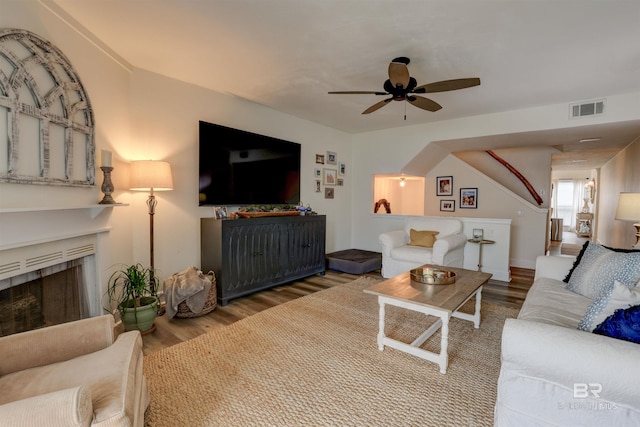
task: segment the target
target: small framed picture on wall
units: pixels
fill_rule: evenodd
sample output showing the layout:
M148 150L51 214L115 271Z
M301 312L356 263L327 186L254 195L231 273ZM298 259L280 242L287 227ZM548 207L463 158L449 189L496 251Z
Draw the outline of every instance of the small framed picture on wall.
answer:
M323 184L326 185L336 185L337 183L337 170L335 169L330 169L324 168L323 171Z
M338 173L341 177L342 176L346 175L346 165L344 162L340 162L338 168Z
M460 208L467 208L476 209L478 204L478 188L460 188Z
M326 163L332 165L336 165L337 163L337 156L336 152L331 151L327 151Z
M324 164L325 162L325 156L321 154L316 154L316 164Z
M440 200L440 211L447 212L454 212L455 210L455 200Z
M436 182L436 196L453 196L453 180L452 176L438 176Z
M334 197L334 188L330 187L325 187L325 199L333 199Z

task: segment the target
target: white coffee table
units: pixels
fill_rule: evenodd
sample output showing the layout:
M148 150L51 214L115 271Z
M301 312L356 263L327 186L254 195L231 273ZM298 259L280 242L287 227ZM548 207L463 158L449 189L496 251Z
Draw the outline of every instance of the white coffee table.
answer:
M383 350L385 345L435 363L439 365L441 374L445 374L448 366L448 345L449 319L453 317L473 322L475 328L479 328L480 324L481 297L482 287L491 278L492 274L456 268L435 266L425 266L449 270L456 272L456 282L449 285L429 285L412 281L409 272L404 273L387 280L377 283L363 291L377 296L379 305L379 331L377 340L379 351ZM385 305L391 305L422 313L428 316L434 316L439 319L410 344L405 343L389 337L385 336ZM419 347L438 330L441 330L441 340L440 353L435 353ZM475 296L475 312L471 314L463 313L458 311L463 305Z

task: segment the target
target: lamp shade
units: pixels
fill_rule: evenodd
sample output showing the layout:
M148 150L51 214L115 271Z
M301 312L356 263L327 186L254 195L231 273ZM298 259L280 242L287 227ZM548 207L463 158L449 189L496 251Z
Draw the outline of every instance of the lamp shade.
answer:
M130 169L130 190L145 191L167 191L173 189L172 177L170 163L162 161L142 160L131 162Z
M640 220L640 193L620 193L618 204L615 216L615 219L620 220L632 221L636 221Z

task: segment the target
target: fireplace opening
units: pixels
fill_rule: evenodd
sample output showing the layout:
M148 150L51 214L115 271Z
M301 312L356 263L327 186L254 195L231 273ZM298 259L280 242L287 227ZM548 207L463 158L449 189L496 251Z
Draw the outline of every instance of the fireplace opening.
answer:
M0 281L0 296L0 337L39 328L50 326L89 317L87 299L84 283L85 278L82 259L74 260L5 280Z

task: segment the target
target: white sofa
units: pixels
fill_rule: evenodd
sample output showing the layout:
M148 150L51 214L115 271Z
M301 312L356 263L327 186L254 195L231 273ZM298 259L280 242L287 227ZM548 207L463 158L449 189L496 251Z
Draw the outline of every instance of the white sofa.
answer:
M426 264L433 264L445 266L463 267L464 247L468 239L462 232L463 223L459 220L454 218L424 217L417 218L411 217L405 219L403 229L391 231L380 234L379 241L382 247L382 266L381 273L384 278L389 278ZM422 231L426 230L437 231L436 240L432 248L409 245L411 229Z
M503 329L501 355L502 359L495 410L495 426L640 426L640 344L620 340L576 329L593 300L567 289L563 281L572 267L576 257L558 256L541 256L537 258L534 281L517 319L507 319Z

